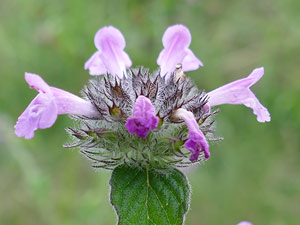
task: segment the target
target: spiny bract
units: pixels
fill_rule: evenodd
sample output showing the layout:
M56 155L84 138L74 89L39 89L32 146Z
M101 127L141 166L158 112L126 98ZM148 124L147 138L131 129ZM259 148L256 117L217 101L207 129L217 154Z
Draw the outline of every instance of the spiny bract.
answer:
M66 128L70 135L74 137L73 142L65 145L68 148L79 147L82 153L93 162L93 167L98 168L112 169L121 164L135 164L142 167L148 165L157 169L166 169L171 166L182 167L192 164L189 159L190 152L185 149L183 145L187 138L188 131L183 121L175 118L173 114L178 108L184 108L193 113L203 133L207 136L209 141L220 140L211 136L214 131L212 127L214 120L208 119L218 111L211 112L207 111L204 106L207 101L207 97L204 91L199 91L190 79L184 78L180 79L176 79L176 70L173 74L174 79L170 79L166 82L157 72L150 74L148 69L144 69L140 67L135 69L129 69L126 79L119 79L115 76L108 74L102 77L98 77L90 81L88 85L83 89L83 94L95 107L99 112L101 116L96 118L91 118L79 116L72 116L72 118L78 122L76 128ZM156 114L159 119L159 124L157 128L151 132L145 139L129 133L124 126L128 117L131 116L136 98L141 95L150 99L156 110ZM196 162L204 161L203 154Z

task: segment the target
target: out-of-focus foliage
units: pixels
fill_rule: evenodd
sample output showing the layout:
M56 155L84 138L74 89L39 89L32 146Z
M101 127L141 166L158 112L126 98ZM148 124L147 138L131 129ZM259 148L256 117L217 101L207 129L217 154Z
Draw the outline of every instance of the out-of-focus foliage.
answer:
M64 128L73 122L66 116L61 116L51 129L37 131L34 139L28 141L15 137L13 133L13 126L17 118L36 94L35 90L30 90L24 80L24 71L38 73L50 84L77 94L90 77L87 71L83 71L83 64L95 50L93 39L96 30L105 25L114 25L121 30L127 41L126 50L130 55L135 65L144 65L153 69L157 69L156 58L162 47L161 38L165 28L175 23L183 23L190 28L193 38L191 49L206 65L199 70L187 73L203 89L210 90L236 79L246 76L256 67L265 66L265 76L253 89L261 101L270 111L272 118L271 123L259 124L250 110L242 106L220 106L221 112L217 117L217 134L224 137L224 141L211 145L212 156L209 161L188 175L193 188L191 210L187 216L187 224L206 225L234 224L242 220L248 220L256 224L289 225L299 223L300 181L299 177L300 167L300 102L299 56L300 50L300 2L296 0L230 0L226 1L218 0L203 1L191 0L182 1L160 0L147 1L111 0L102 1L56 0L1 0L0 5L0 171L0 224L19 224L44 225L57 224L70 225L115 224L116 218L108 199L110 171L94 172L90 167L90 163L75 150L66 150L62 146L68 138Z

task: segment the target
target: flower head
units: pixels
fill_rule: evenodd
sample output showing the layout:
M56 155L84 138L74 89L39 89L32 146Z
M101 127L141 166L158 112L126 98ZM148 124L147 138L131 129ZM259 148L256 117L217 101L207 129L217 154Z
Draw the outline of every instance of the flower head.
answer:
M144 138L146 138L149 131L150 130L152 130L156 128L158 124L158 119L155 115L155 109L150 100L144 96L140 95L137 99L133 110L133 116L128 118L126 123L125 126L128 131L132 134L136 133L139 137Z
M29 73L25 73L25 78L26 82L31 86L29 87L36 89L39 93L20 116L15 126L15 134L20 137L25 137L25 139L29 139L33 138L35 130L39 129L43 129L51 127L57 119L57 115L62 114L76 114L88 116L92 116L97 115L97 113L92 105L88 102L72 94L67 92L50 86L38 75Z
M126 78L120 80L109 74L105 75L99 79L94 79L85 87L83 92L86 97L98 110L100 116L92 120L79 117L80 127L75 129L69 127L68 132L76 139L66 147L80 147L82 153L94 162L94 166L111 169L123 163L134 164L141 166L150 165L154 168L160 169L178 165L183 167L195 162L199 162L209 157L209 148L204 135L213 132L210 119L213 114L202 110L207 101L205 93L197 89L190 79L170 79L167 83L158 71L151 74L148 69L138 68L131 68ZM186 126L182 125L182 120L175 119L173 114L181 108L189 110L187 118L185 112L181 118L185 121L191 133L186 134Z
M99 51L95 52L85 64L85 69L89 69L90 75L99 75L109 73L118 77L122 79L125 74L126 77L126 69L130 67L132 63L128 55L124 50L126 43L124 38L122 34L119 30L112 26L107 26L99 29L95 36L94 41L95 45L98 50Z
M264 73L264 68L262 67L254 70L252 72L248 77L235 81L223 86L216 89L208 93L209 98L208 105L211 107L224 104L243 104L248 107L252 109L254 114L256 115L259 122L268 122L271 120L270 115L268 111L259 101L256 97L254 93L250 89L250 87L260 80Z
M163 44L164 48L160 53L157 59L157 63L161 69L161 76L165 77L167 81L178 64L182 64L183 71L189 71L198 69L201 66L203 66L203 64L194 54L189 48L191 41L191 35L188 28L181 24L177 24L169 27L165 32L162 39Z
M184 71L194 70L203 65L189 48L191 41L191 34L185 26L180 24L169 27L165 32L162 39L164 48L160 53L157 60L160 69L152 73L142 67L131 68L131 61L125 50L125 39L119 30L111 26L101 28L97 33L94 39L97 51L85 64L85 69L89 69L91 75L104 75L92 80L85 86L82 92L84 99L63 90L49 86L37 75L26 73L25 78L29 85L40 92L19 118L15 128L15 133L28 139L34 137L34 130L51 127L59 114L76 114L71 118L77 121L77 128L66 128L70 135L74 137L71 143L64 146L69 147L79 147L82 153L95 163L93 167L111 169L124 164L134 164L140 166L149 166L161 170L171 167L184 167L208 159L210 155L209 141L219 141L221 139L213 137L213 116L219 111L211 111L212 107L223 104L243 104L251 108L260 122L270 121L270 115L267 109L262 106L250 88L254 84L262 77L264 72L263 68L255 69L248 77L238 80L207 93L198 89L194 83L185 75Z

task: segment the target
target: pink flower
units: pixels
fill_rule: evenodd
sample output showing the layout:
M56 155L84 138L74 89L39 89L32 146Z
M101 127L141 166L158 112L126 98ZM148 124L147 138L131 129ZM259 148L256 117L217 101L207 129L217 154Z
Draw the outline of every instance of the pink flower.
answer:
M237 224L238 225L253 225L253 224L247 221L242 221Z
M118 77L122 79L125 74L126 77L126 69L130 67L132 63L129 56L124 50L126 43L124 38L121 32L116 28L112 26L107 26L98 30L95 36L94 41L95 45L98 50L99 51L95 52L85 64L85 69L89 69L90 75L99 75L109 73Z
M175 117L179 118L184 120L189 130L189 136L188 134L189 139L184 143L185 147L192 153L190 157L190 161L197 161L201 152L204 152L204 155L206 159L210 157L209 146L204 135L200 129L194 116L193 113L182 108L179 108L175 113Z
M181 24L177 24L169 27L165 32L162 39L163 44L164 48L160 53L157 60L157 64L159 65L161 70L160 72L162 77L166 76L164 77L167 81L175 69L176 65L180 63L182 64L183 71L189 71L198 69L201 66L203 66L203 64L194 54L189 48L191 41L191 35L188 28Z
M147 136L149 131L155 129L157 126L159 121L158 117L155 116L155 109L150 100L146 97L142 95L138 97L134 106L133 112L133 116L127 119L127 121L125 125L126 129L132 134L136 133L139 137L144 138L148 137Z
M218 105L227 104L242 104L252 109L254 114L256 115L259 122L268 122L271 120L269 111L259 102L254 93L250 89L250 87L260 80L264 73L264 69L262 66L261 68L257 68L253 70L251 74L247 77L230 83L214 90L208 93L207 93L209 97L208 104L209 107L213 107Z
M57 119L57 115L62 114L76 114L91 117L97 116L98 112L94 108L92 104L79 97L72 94L63 90L48 86L48 84L38 75L29 73L25 73L25 78L26 82L31 86L29 87L36 89L39 93L20 116L15 126L15 134L19 137L25 137L25 139L29 139L33 138L35 130L39 129L43 129L51 127Z

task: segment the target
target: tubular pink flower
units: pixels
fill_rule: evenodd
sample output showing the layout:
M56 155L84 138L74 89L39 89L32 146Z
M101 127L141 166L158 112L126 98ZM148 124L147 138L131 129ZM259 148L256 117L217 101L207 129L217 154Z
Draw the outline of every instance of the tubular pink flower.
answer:
M144 138L148 137L147 136L149 131L155 129L158 125L159 119L155 115L155 109L150 100L146 97L141 95L137 98L133 111L133 116L128 118L126 123L125 126L128 131L132 134L136 133L139 137Z
M219 105L226 104L243 104L247 107L252 109L254 114L257 115L257 120L260 122L268 122L271 120L269 111L259 102L254 93L250 89L250 87L260 80L264 73L264 69L262 66L261 68L257 68L253 70L251 74L247 77L230 83L214 90L208 93L209 98L208 103L209 106L212 107Z
M196 120L195 119L193 113L182 108L179 108L175 113L175 117L179 118L184 120L189 130L189 136L188 134L189 139L184 143L185 147L192 153L190 157L190 161L194 161L198 160L200 153L200 152L204 152L205 159L210 157L209 146L204 135L201 130L200 130Z
M95 45L98 50L99 51L95 52L85 64L85 69L89 69L89 73L92 75L99 75L107 73L117 76L122 79L124 74L126 77L126 69L130 67L132 63L129 56L124 50L126 43L124 38L122 34L119 30L112 26L106 26L100 29L99 29L95 36L94 41Z
M31 88L33 88L39 92L39 93L20 116L15 126L15 134L19 137L25 137L25 139L30 139L34 137L34 131L38 129L43 129L51 127L57 119L57 115L62 114L73 114L82 115L90 117L98 116L98 112L94 108L92 104L77 96L63 90L48 86L48 84L38 75L29 73L25 73L25 79Z
M164 75L166 80L168 80L172 72L174 72L175 68L177 64L181 63L183 71L189 71L198 69L201 66L203 66L203 64L194 54L189 48L191 41L191 35L189 29L183 25L178 24L169 27L165 32L162 39L163 44L164 48L160 53L157 59L157 63L160 67L161 71L160 71L162 78Z

